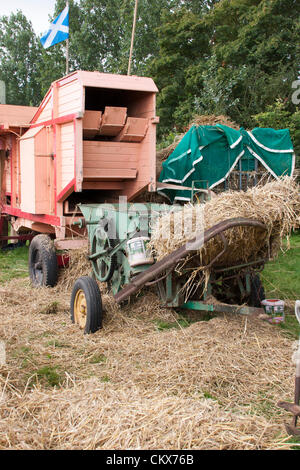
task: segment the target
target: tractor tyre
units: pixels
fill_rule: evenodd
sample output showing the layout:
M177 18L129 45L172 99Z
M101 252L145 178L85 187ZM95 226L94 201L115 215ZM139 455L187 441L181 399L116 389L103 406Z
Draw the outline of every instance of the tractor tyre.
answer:
M58 267L55 247L53 242L49 236L44 234L36 235L31 242L29 250L29 275L33 286L36 287L44 286L53 287L56 285L58 277Z
M84 334L88 334L93 333L102 328L102 324L103 312L101 294L97 282L89 276L84 276L76 280L72 291L71 300L71 321L74 323L79 325L80 329L84 329Z

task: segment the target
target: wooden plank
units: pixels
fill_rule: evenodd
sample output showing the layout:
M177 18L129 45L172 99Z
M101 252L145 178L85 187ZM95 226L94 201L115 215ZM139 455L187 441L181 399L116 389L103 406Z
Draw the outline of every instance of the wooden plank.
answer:
M93 141L95 142L87 141L83 141L83 148L84 158L90 159L88 158L93 155L95 156L104 155L110 156L119 155L133 155L137 156L140 152L140 147L138 143L134 143L112 142L101 142Z
M136 143L124 143L109 141L102 141L86 140L88 141L84 141L84 146L89 149L108 148L116 149L120 148L125 149L136 149L140 146Z
M75 174L76 182L75 187L76 191L80 192L82 190L83 172L83 142L82 138L83 132L82 124L82 119L76 119L74 124L75 140Z
M119 162L109 161L103 162L103 161L100 163L94 160L95 161L84 161L84 169L94 168L95 169L103 169L101 168L110 169L108 168L115 169L132 169L136 170L136 163L134 162L129 162L126 160Z
M99 179L122 179L120 180L127 179L132 179L136 178L137 171L132 169L100 169L88 168L84 168L83 171L83 178L86 179L90 179L94 180Z
M148 127L148 119L128 117L125 125L121 132L114 139L115 141L126 142L141 142L144 138L146 134Z
M98 155L96 154L90 154L88 155L84 155L84 163L87 162L97 162L101 165L101 162L124 162L124 161L137 163L138 159L138 155L126 154L117 155L103 154Z
M80 83L79 85L78 79L67 84L63 85L59 87L59 117L69 114L80 112L82 107L81 99L82 87Z
M22 106L12 105L0 105L0 124L6 123L10 127L14 126L15 127L29 127L30 122L34 116L38 109L39 108L33 107Z
M123 128L125 124L127 115L127 108L121 107L106 107L102 119L102 121L99 133L101 135L110 136L114 136L118 135Z
M99 190L122 190L123 188L123 183L118 181L84 181L82 185L82 189Z
M60 142L61 164L61 181L60 190L67 186L73 179L75 175L75 140L74 121L60 125Z
M83 134L84 138L93 138L99 133L102 117L102 112L100 111L85 111L84 117L83 120Z

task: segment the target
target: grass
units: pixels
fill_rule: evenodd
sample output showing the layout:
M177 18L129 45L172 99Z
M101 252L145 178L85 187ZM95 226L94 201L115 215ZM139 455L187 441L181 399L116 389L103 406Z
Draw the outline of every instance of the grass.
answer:
M300 230L292 235L289 241L290 247L289 251L284 251L280 253L277 259L266 264L264 271L261 273L261 277L265 290L266 298L277 298L283 300L295 300L300 299ZM288 314L285 318L285 322L280 324L279 327L287 334L291 337L297 339L300 334L300 326L295 316ZM287 242L284 242L284 250L288 247ZM291 312L287 312L287 308L285 313L293 313Z
M185 318L180 318L176 321L172 322L167 322L159 319L154 321L156 327L158 331L162 331L174 328L185 328L189 326L190 326L191 322Z
M277 259L266 264L265 268L261 276L264 285L267 298L276 298L294 300L300 299L300 232L298 232L293 234L290 239L290 250L280 253ZM287 241L284 244L284 249L287 249Z
M26 278L28 275L28 254L29 246L22 246L8 251L4 251L0 249L0 284L3 284L15 278Z
M294 339L298 339L300 335L300 326L295 316L293 315L287 315L285 316L285 320L284 322L279 324L279 327L289 336Z
M35 373L38 380L43 383L47 386L53 387L58 386L61 384L62 379L60 375L57 371L57 367L45 366L35 371Z

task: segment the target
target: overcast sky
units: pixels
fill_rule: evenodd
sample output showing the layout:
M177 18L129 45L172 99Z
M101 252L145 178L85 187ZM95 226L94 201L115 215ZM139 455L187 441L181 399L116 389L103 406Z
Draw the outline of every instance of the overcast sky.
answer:
M9 15L13 12L16 12L17 10L21 10L27 18L29 20L32 22L34 30L38 34L48 31L49 21L49 15L53 15L54 11L55 4L55 0L0 0L0 16L5 15Z

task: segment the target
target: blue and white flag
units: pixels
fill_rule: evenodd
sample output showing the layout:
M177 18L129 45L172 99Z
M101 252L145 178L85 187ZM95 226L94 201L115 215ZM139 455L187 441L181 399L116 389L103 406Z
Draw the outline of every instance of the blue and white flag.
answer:
M40 40L42 44L45 49L50 47L69 38L69 8L67 5L62 12L53 22L50 26L49 30L47 32Z

